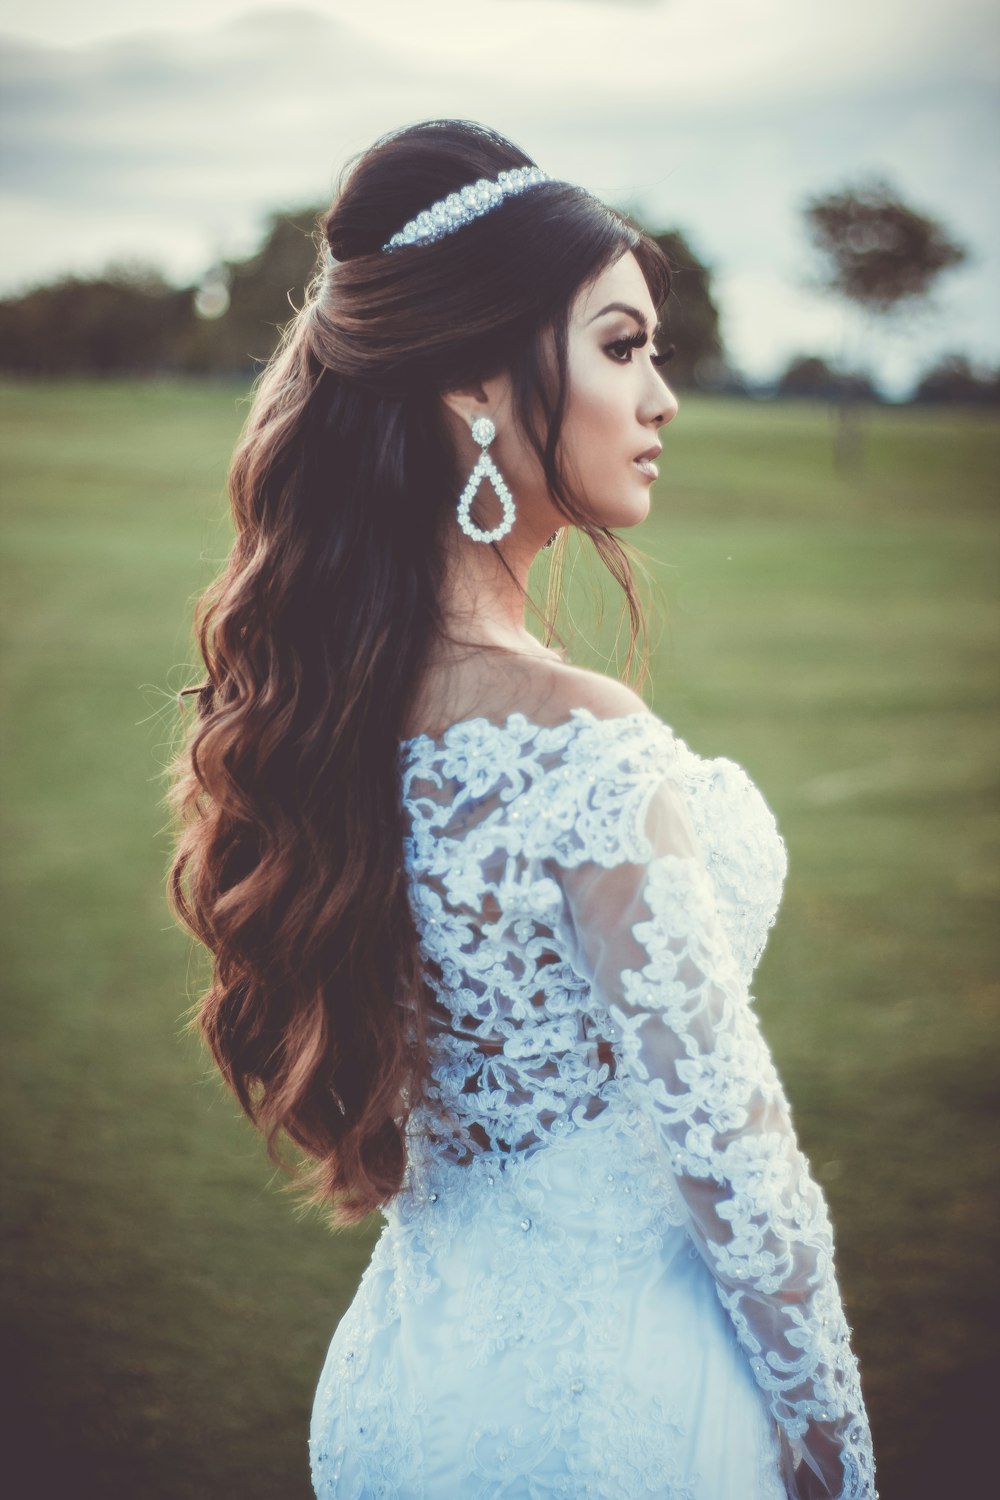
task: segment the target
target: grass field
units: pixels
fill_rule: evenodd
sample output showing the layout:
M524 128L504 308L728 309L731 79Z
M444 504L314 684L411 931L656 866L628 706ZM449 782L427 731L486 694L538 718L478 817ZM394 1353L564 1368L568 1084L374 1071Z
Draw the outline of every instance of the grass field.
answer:
M378 1225L332 1237L318 1220L297 1218L250 1133L180 1025L205 971L168 917L162 890L168 854L160 774L174 733L173 691L193 679L190 604L226 555L225 468L245 408L234 386L142 383L2 388L4 527L4 1326L12 1381L3 1467L17 1499L305 1500L307 1412L326 1344L366 1262ZM849 482L831 472L829 415L823 408L688 399L668 436L651 519L636 538L652 557L668 612L655 652L651 704L694 748L742 761L773 805L790 851L787 897L755 984L760 1014L837 1229L840 1272L872 1416L883 1500L929 1500L966 1492L953 1465L985 1444L998 1246L991 1128L996 1089L997 687L998 419L890 409L870 415L865 475Z

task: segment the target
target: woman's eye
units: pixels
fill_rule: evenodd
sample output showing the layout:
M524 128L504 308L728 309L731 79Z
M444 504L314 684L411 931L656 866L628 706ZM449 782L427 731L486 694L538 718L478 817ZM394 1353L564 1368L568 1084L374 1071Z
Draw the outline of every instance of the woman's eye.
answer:
M627 338L620 339L608 346L610 350L614 351L616 359L623 363L632 363L632 350L645 344L645 336L634 336Z
M613 351L616 362L631 364L632 360L632 350L646 346L647 338L645 334L637 334L613 342L608 346L609 350ZM659 367L667 363L675 354L675 346L670 345L661 353L654 351L651 356L651 362L655 367Z

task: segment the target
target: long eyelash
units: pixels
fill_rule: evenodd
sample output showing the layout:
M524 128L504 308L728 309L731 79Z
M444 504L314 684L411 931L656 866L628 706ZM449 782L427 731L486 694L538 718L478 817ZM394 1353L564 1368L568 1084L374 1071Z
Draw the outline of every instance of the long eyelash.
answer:
M647 341L647 336L643 331L615 341L607 347L613 349L636 349L644 347ZM674 357L677 348L673 345L669 345L665 350L660 353L651 356L651 362L656 368L664 365ZM625 363L630 363L630 361L621 361Z
M635 333L635 334L618 339L608 346L611 350L632 350L644 347L647 341L646 333ZM625 363L630 363L631 359L619 361Z

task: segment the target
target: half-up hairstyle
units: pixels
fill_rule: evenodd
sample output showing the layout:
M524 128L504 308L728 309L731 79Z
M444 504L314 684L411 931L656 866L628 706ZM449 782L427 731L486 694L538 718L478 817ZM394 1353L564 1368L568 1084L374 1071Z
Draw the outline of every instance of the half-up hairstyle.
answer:
M432 645L445 628L439 612L447 532L464 482L441 411L440 394L507 371L512 376L516 422L541 461L555 504L588 537L626 592L634 641L640 618L626 553L612 533L590 522L559 472L559 436L568 393L568 318L576 292L631 249L658 307L668 294L669 272L657 244L582 189L559 182L540 183L433 244L382 253L381 246L414 215L462 186L533 162L507 139L469 121L428 121L384 136L349 165L322 228L316 274L261 379L228 478L236 537L224 571L200 599L194 623L208 675L196 692L197 717L171 770L170 802L180 823L168 887L173 913L212 954L212 980L194 1020L223 1076L279 1163L282 1135L313 1160L306 1191L341 1223L357 1221L400 1191L405 1165L405 1127L426 1075L424 991L403 862L400 748ZM542 345L554 335L555 375Z

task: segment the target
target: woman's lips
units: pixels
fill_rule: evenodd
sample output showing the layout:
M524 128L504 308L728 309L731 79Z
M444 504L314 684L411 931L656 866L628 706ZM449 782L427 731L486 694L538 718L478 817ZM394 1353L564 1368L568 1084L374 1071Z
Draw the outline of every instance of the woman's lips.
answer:
M658 478L659 472L655 463L650 459L639 459L633 460L634 465L645 475L653 479Z

